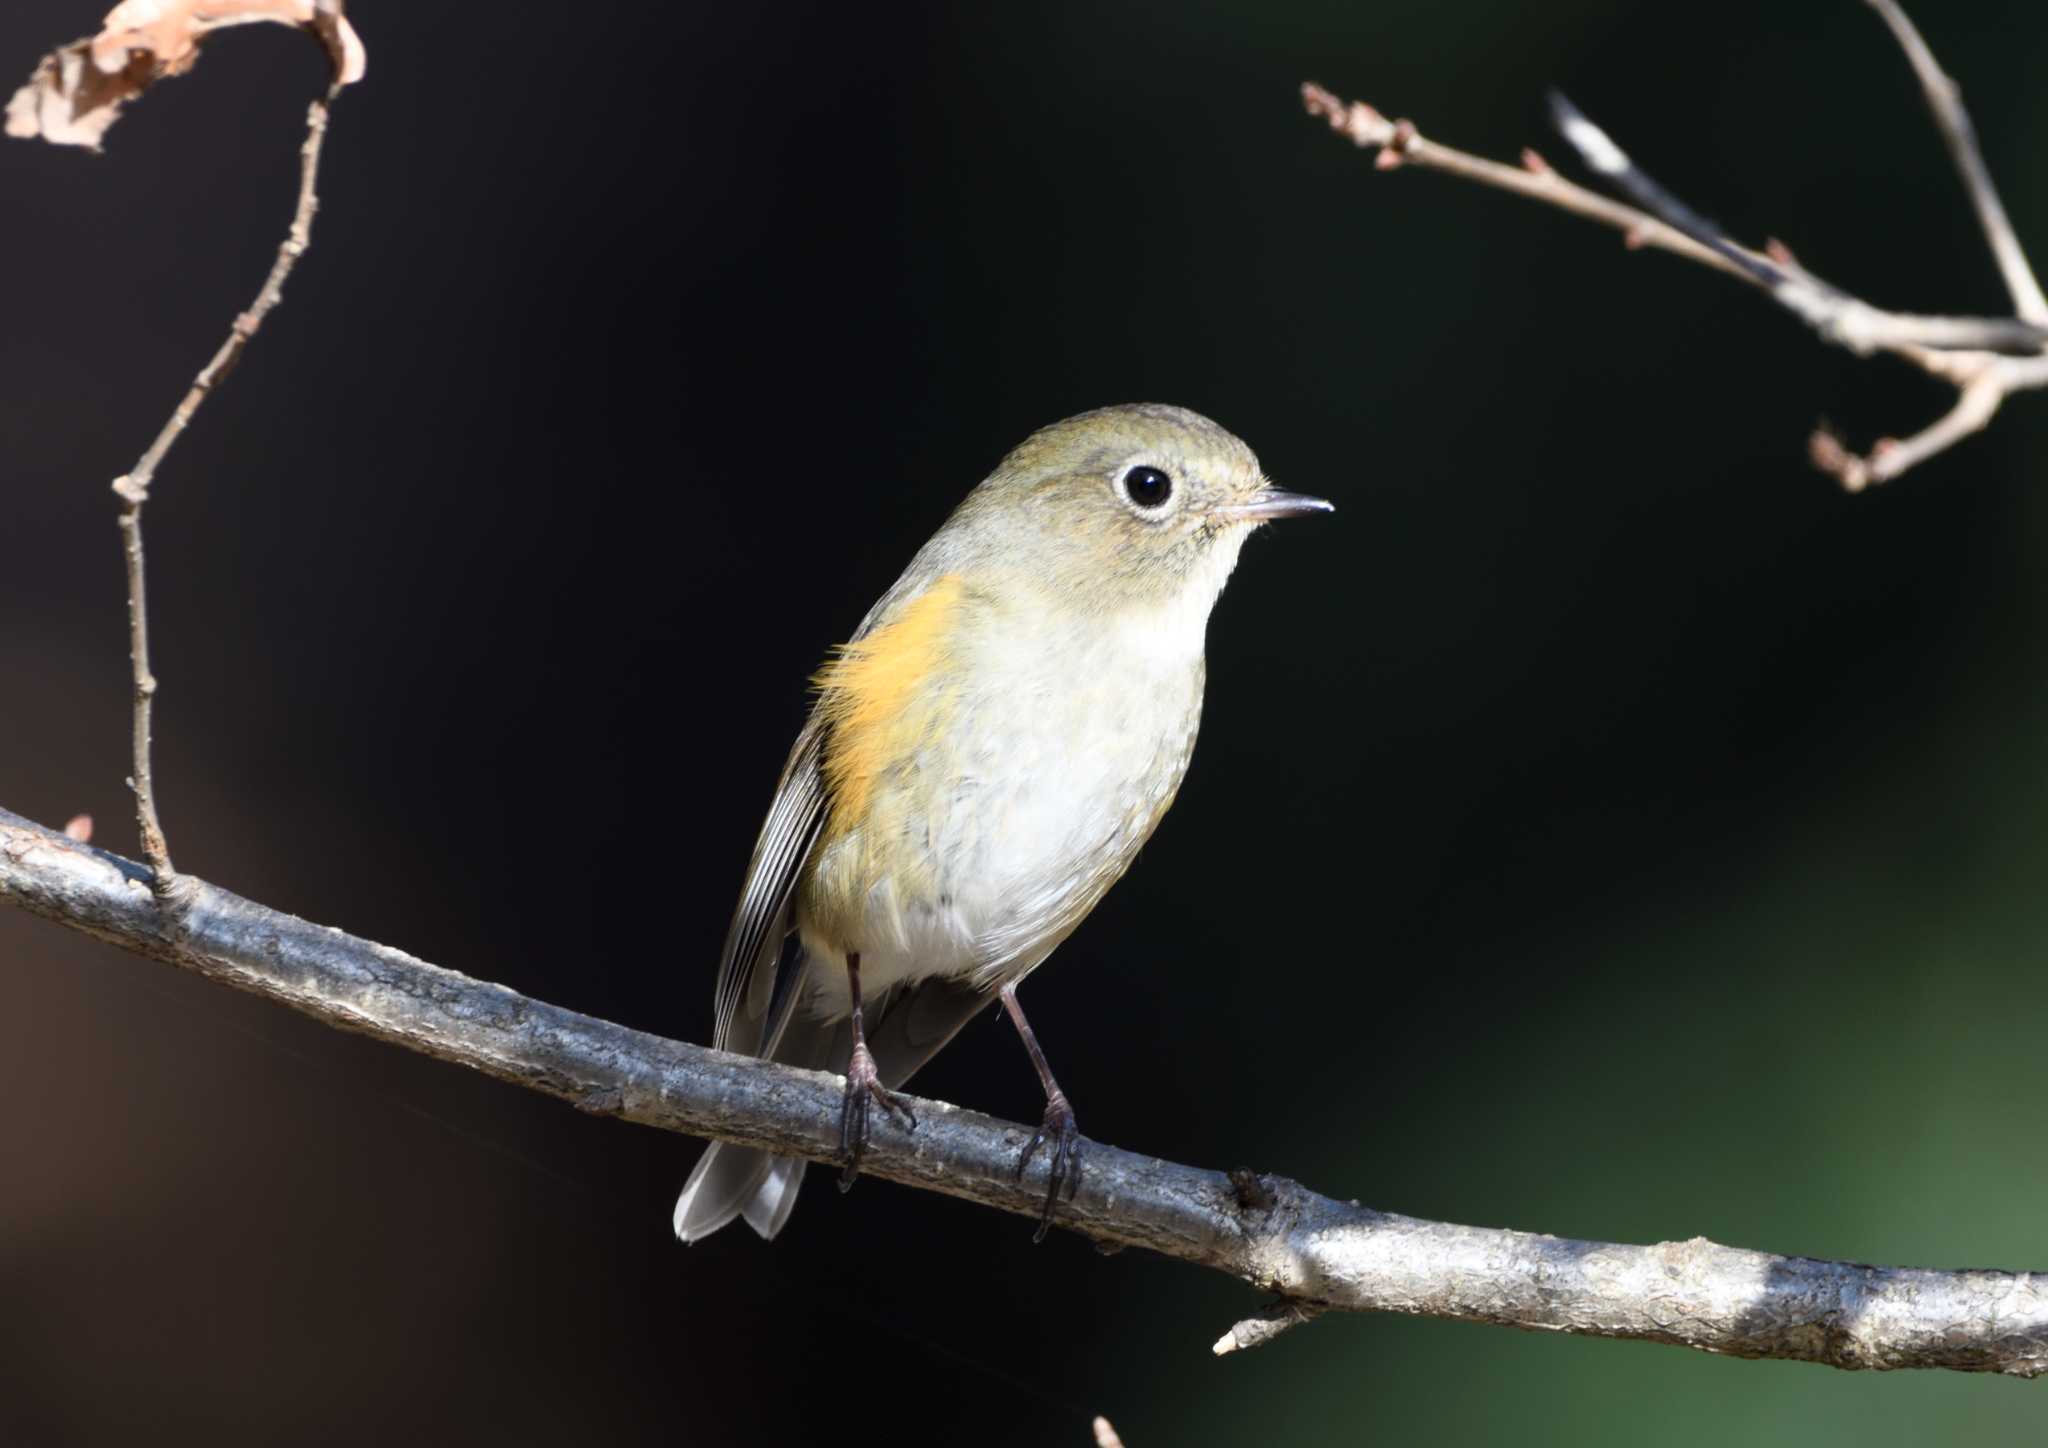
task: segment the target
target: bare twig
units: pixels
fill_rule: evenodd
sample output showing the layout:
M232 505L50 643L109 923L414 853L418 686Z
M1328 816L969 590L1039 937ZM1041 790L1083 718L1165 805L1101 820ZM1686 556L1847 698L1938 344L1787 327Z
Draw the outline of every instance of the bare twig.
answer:
M2048 303L2013 230L1981 152L1972 123L1961 101L1960 87L1941 68L1915 26L1895 0L1866 0L1891 30L1917 76L1937 126L1951 154L2020 318L2048 326Z
M1850 1369L1943 1368L2031 1377L2048 1373L2048 1281L2027 1273L1886 1268L1767 1255L1694 1240L1635 1247L1414 1220L1321 1197L1282 1177L1198 1170L1090 1143L1076 1196L1058 1208L1060 1224L1102 1243L1143 1247L1235 1276L1284 1300L1277 1317L1333 1310L1384 1311L1675 1345L1726 1355L1801 1360ZM674 1042L563 1009L257 905L187 876L188 908L173 922L153 904L146 869L0 810L0 898L63 925L282 1003L320 1020L569 1101L585 1111L824 1162L838 1155L842 1079ZM929 1101L913 1101L915 1128L882 1117L862 1163L866 1173L1034 1218L1044 1209L1043 1159L1020 1178L1014 1164L1031 1129Z
M1391 121L1365 102L1347 102L1314 82L1305 82L1300 89L1305 109L1361 148L1378 150L1377 169L1391 170L1410 165L1441 171L1536 200L1620 231L1631 248L1653 248L1683 256L1755 285L1762 285L1757 275L1727 255L1714 251L1646 212L1611 199L1560 176L1533 150L1524 149L1521 169L1459 150L1425 138L1409 120Z
M1988 425L2009 389L2000 372L1983 372L1963 387L1952 410L1925 429L1907 439L1880 439L1866 457L1847 452L1827 429L1817 429L1810 441L1810 457L1817 468L1836 478L1851 492L1888 480Z
M111 485L124 504L119 517L126 563L133 695L131 786L135 793L142 849L153 870L156 891L167 899L176 893L177 880L156 803L151 759L152 705L158 685L150 665L142 515L158 466L206 399L235 363L270 311L278 305L291 270L309 246L318 201L315 187L333 92L309 105L306 137L301 147L301 180L293 220L263 286L250 308L236 317L226 339L200 373L135 467Z
M1781 265L1768 249L1760 254L1740 247L1645 172L1609 136L1560 93L1552 92L1549 101L1556 126L1586 164L1630 195L1649 213L1745 270L1771 296L1829 340L1863 356L1883 347L1895 351L1905 348L1994 352L2022 356L2038 355L2048 340L2048 330L2020 319L1921 315L1881 310L1824 281L1800 265Z
M1560 178L1533 150L1524 150L1521 170L1427 141L1408 120L1390 121L1362 102L1347 102L1311 82L1301 88L1305 108L1361 147L1377 149L1379 170L1415 163L1522 195L1621 230L1630 247L1651 247L1687 257L1761 288L1832 341L1860 354L1884 351L1954 385L1960 395L1948 414L1909 439L1883 441L1867 456L1857 456L1826 431L1815 432L1808 448L1813 461L1852 490L1892 478L1983 428L2011 393L2048 386L2048 309L1988 176L1954 84L1943 74L1895 0L1866 0L1884 18L1914 64L2019 311L2016 318L1943 317L1893 312L1871 306L1816 277L1775 242L1760 252L1738 245L1639 170L1618 146L1559 96L1553 102L1559 127L1589 166L1634 196L1640 207L1617 202Z
M126 504L119 516L126 570L132 680L132 771L127 781L135 795L142 852L152 865L156 889L167 896L174 890L176 879L156 807L151 762L152 705L158 683L150 667L141 510L148 497L145 490L127 490L125 476L113 485Z
M1613 142L1560 95L1552 98L1563 134L1597 172L1631 188L1648 206L1632 206L1604 196L1561 177L1536 151L1525 149L1519 169L1428 140L1408 121L1390 121L1364 102L1346 102L1313 82L1301 87L1305 109L1363 148L1379 148L1378 170L1411 164L1456 175L1533 199L1620 231L1631 249L1651 248L1686 257L1769 292L1830 339L1860 354L1883 350L1924 366L1928 350L2012 350L2031 356L2048 340L2048 331L2013 319L1925 316L1882 311L1824 283L1807 270L1730 241L1639 170Z

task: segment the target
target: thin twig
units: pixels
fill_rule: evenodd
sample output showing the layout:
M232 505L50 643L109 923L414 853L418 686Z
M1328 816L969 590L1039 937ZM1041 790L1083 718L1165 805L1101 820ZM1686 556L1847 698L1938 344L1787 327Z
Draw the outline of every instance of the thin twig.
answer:
M1137 1246L1230 1274L1282 1299L1291 1316L1331 1310L1382 1311L1683 1346L1724 1355L1792 1359L1851 1369L1942 1368L2030 1377L2048 1373L2048 1280L2029 1273L1887 1268L1768 1255L1695 1240L1637 1247L1421 1221L1327 1199L1279 1176L1201 1171L1090 1142L1075 1197L1058 1205L1058 1224L1105 1244ZM151 900L144 868L0 810L0 898L69 927L282 1003L320 1020L569 1101L589 1112L824 1162L838 1157L842 1078L660 1039L432 966L397 950L287 916L185 876L190 907L173 922ZM914 1128L883 1116L862 1161L865 1173L1035 1218L1045 1206L1044 1157L1019 1178L1014 1167L1032 1128L917 1099Z
M174 889L176 879L155 801L151 760L152 704L158 686L149 661L148 628L141 512L147 493L127 488L125 477L113 485L126 504L119 516L126 570L132 680L132 772L127 781L136 797L141 848L153 867L156 889L167 894Z
M1908 439L1880 439L1865 457L1847 452L1827 429L1816 430L1810 441L1810 455L1815 467L1837 478L1848 491L1857 492L1870 485L1885 482L1988 425L2009 390L2002 374L1992 371L1981 374L1962 388L1950 412Z
M1409 120L1391 121L1363 102L1346 102L1312 82L1301 87L1305 109L1363 148L1377 148L1379 170L1414 163L1535 199L1620 230L1631 247L1651 247L1687 257L1763 289L1829 339L1861 355L1877 350L1897 357L1958 388L1958 400L1946 415L1907 440L1883 440L1866 456L1857 456L1827 431L1815 432L1808 447L1812 461L1853 490L1894 477L1985 427L2007 395L2048 386L2048 309L1987 173L1959 95L1894 0L1866 0L1883 17L1913 63L2020 313L2013 319L1929 316L1886 311L1869 305L1816 277L1775 242L1758 253L1735 243L1635 167L1620 148L1567 103L1553 102L1559 127L1591 167L1645 203L1641 208L1612 200L1559 177L1535 151L1524 149L1520 170L1428 141Z
M2020 319L1910 314L1879 309L1819 278L1801 265L1782 266L1768 251L1760 254L1741 247L1644 171L1608 135L1559 92L1551 92L1550 105L1557 128L1586 164L1630 195L1650 214L1748 272L1772 297L1828 339L1860 355L1886 348L1914 347L1945 351L1985 351L2022 356L2039 355L2048 340L2048 330Z
M1918 77L1931 113L1960 175L2019 316L2033 323L2048 325L2048 301L2025 256L1983 158L1972 123L1962 102L1960 88L1942 69L1917 29L1895 0L1866 0L1890 29Z
M1934 316L1888 312L1861 301L1819 280L1803 268L1783 266L1767 252L1751 250L1722 235L1638 169L1627 155L1562 96L1552 96L1562 134L1597 172L1637 192L1645 207L1618 202L1563 178L1534 149L1524 149L1521 169L1470 154L1425 138L1409 120L1390 121L1365 102L1345 102L1318 84L1303 83L1304 108L1362 148L1379 148L1378 169L1388 170L1411 164L1472 180L1536 200L1620 231L1631 249L1656 248L1697 261L1768 292L1830 339L1860 354L1882 350L1924 366L1925 352L1949 350L2037 352L2048 339L2048 331L2014 319Z
M1365 102L1347 102L1316 83L1306 81L1300 89L1305 109L1362 148L1379 150L1376 168L1389 171L1409 165L1436 170L1533 199L1620 231L1631 249L1648 248L1675 253L1755 285L1762 285L1759 277L1738 262L1707 247L1646 212L1603 196L1560 176L1534 149L1524 149L1521 169L1435 142L1422 135L1412 122L1390 120Z
M124 504L119 517L126 565L133 688L132 775L143 854L152 866L156 893L168 899L176 896L177 879L156 803L151 757L153 703L158 684L150 665L142 512L159 465L207 397L231 369L270 311L281 301L285 280L309 245L317 207L316 180L333 91L309 105L306 137L301 147L301 173L298 199L291 226L262 288L251 307L235 318L227 338L201 372L134 468L111 485Z

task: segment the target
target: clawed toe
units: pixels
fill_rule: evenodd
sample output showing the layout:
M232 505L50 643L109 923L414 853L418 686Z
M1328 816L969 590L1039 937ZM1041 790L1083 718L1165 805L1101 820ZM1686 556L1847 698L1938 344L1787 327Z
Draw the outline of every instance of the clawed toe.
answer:
M857 1177L869 1135L869 1106L871 1101L899 1119L907 1129L915 1129L916 1119L909 1107L881 1084L874 1059L864 1043L856 1046L849 1064L841 1117L840 1146L846 1164L838 1182L842 1191L849 1189Z
M1071 1201L1077 1189L1081 1168L1081 1138L1073 1111L1063 1094L1056 1094L1048 1102L1043 1121L1021 1153L1016 1168L1017 1179L1021 1180L1033 1157L1040 1147L1049 1143L1050 1154L1046 1195L1039 1224L1033 1238L1034 1242L1043 1242L1053 1221L1056 1201L1063 1195Z

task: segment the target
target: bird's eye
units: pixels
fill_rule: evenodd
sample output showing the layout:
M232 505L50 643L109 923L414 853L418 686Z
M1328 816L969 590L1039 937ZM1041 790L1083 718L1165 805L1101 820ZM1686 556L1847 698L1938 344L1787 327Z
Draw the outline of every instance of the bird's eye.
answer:
M1123 477L1124 491L1132 504L1141 509L1153 510L1164 506L1172 496L1173 482L1167 473L1152 466L1138 466L1130 469Z

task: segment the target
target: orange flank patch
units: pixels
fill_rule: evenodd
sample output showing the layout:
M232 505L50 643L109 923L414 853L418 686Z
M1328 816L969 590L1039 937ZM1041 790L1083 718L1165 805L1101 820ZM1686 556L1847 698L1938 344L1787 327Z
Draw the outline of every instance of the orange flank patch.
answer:
M840 835L865 818L876 779L915 751L940 720L941 702L922 686L945 658L964 591L960 576L948 573L899 610L895 618L858 641L842 646L812 679L820 691L820 709L829 728L822 765L832 804L828 834Z

